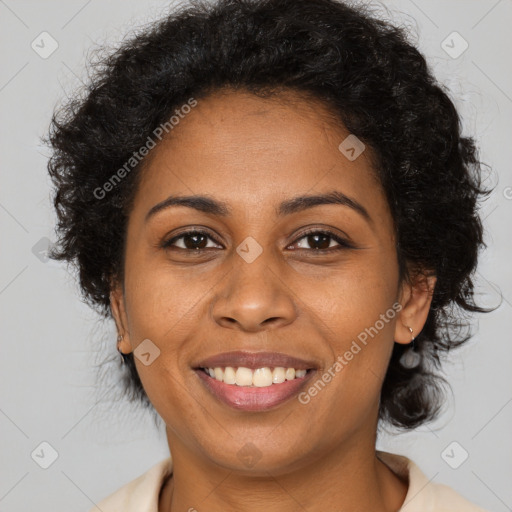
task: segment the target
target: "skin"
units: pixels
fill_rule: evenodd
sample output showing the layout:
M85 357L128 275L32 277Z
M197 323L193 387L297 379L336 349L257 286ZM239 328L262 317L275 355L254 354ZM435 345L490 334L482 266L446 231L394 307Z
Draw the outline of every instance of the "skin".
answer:
M128 221L124 283L115 283L111 295L112 312L123 339L118 348L127 354L149 338L161 353L148 367L135 358L140 378L151 402L165 422L174 468L160 495L159 511L262 511L270 512L342 510L388 512L400 509L408 486L375 456L375 448L380 390L394 343L410 343L409 325L417 336L426 321L436 278L400 282L392 218L387 201L373 170L370 147L351 162L337 148L349 134L340 122L331 121L324 104L287 92L266 100L241 91L220 91L201 100L150 154ZM205 388L191 366L209 356L230 350L279 351L317 362L320 377L366 328L373 325L397 301L403 308L306 406L294 398L269 411L243 412L218 402ZM324 193L337 189L364 206L371 218L370 222L349 206L329 204L278 217L275 210L280 202L298 195ZM170 195L205 195L226 203L233 212L224 218L181 206L162 210L145 223L147 211ZM172 249L158 245L193 227L206 229L211 237L199 240L208 248L198 255L190 238L176 240ZM332 231L357 247L332 250L339 245L332 237L316 244L302 234L306 226ZM251 264L242 259L235 249L250 235L264 250ZM236 455L247 442L255 445L261 458L250 468ZM332 251L319 256L317 248L330 246Z

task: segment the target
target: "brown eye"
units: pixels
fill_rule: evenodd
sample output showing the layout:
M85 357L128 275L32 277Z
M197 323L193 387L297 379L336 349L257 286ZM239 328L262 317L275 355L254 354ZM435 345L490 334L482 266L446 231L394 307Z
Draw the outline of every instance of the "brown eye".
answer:
M208 239L216 242L208 233L203 231L193 230L181 234L163 243L161 247L168 248L173 247L184 250L197 251L205 250L212 247L207 247ZM174 244L181 239L181 246Z
M346 248L353 248L353 245L331 232L315 230L304 233L301 237L296 240L295 244L300 243L304 245L298 247L299 250L307 250L315 252L331 252L331 250L338 250ZM304 243L299 241L304 240Z

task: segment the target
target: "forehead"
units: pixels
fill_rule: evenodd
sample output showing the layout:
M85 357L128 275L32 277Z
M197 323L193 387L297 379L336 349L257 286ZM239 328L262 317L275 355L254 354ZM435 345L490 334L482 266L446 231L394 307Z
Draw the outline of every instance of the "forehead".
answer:
M196 105L151 152L145 166L134 208L151 206L171 194L209 194L240 208L258 207L286 196L324 190L340 189L348 195L361 197L382 194L374 171L372 151L368 147L354 160L350 160L338 147L350 134L329 108L319 100L289 91L283 92L266 99L243 91L220 91L200 100Z

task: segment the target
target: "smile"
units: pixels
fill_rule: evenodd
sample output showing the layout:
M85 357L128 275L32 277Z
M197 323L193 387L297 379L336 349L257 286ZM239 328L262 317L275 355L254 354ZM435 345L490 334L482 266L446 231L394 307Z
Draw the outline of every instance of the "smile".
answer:
M244 367L233 368L235 367L201 368L211 377L219 381L229 385L252 387L267 387L300 378L306 376L307 370L281 367L276 367L272 369L267 367L259 368L254 370Z
M316 370L296 370L292 368L277 367L272 370L268 367L252 370L242 367L236 369L231 367L223 368L216 367L207 369L201 368L194 370L210 396L231 408L251 412L263 411L275 408L297 396L307 385ZM234 376L235 382L230 384L225 382L226 377L229 382ZM209 371L213 371L214 376L210 376ZM276 379L279 382L274 382L274 374ZM215 378L215 372L219 378ZM285 378L287 373L289 378Z

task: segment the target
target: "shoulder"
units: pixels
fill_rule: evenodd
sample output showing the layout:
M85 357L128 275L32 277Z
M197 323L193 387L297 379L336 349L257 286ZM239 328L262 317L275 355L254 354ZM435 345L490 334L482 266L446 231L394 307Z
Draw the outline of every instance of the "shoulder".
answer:
M408 481L409 486L407 494L403 504L398 512L489 512L484 509L469 501L449 486L431 481L427 477L413 461L404 456L381 451L377 451L377 457L392 470L395 474Z
M168 475L172 473L172 461L170 456L153 466L143 474L128 483L98 503L88 512L98 512L99 509L103 512L158 512L158 501L160 492L163 482Z

